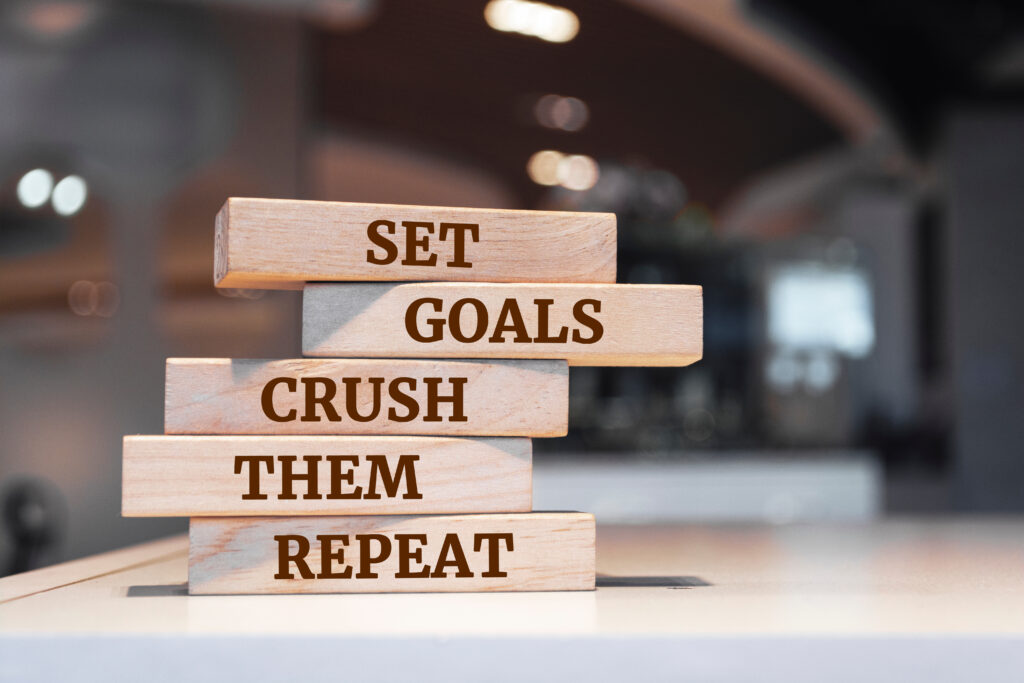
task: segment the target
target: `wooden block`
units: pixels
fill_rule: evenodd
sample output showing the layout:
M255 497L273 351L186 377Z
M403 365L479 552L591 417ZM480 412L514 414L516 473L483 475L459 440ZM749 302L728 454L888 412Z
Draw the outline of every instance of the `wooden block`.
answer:
M356 359L245 360L233 359L168 359L166 369L165 432L175 434L386 434L516 436L565 436L568 425L568 370L564 361L459 361Z
M615 282L616 272L616 220L614 214L546 211L523 211L242 198L229 198L216 218L214 283L220 287L280 289L300 289L306 281L368 281Z
M307 285L303 299L303 353L307 356L449 358L534 358L567 359L571 365L668 366L689 365L702 355L702 288L695 286L651 285L508 284L417 283L413 284Z
M193 518L190 523L189 592L193 594L520 591L593 590L595 583L595 523L592 515L580 513L529 513L435 516L371 517L243 518Z
M472 439L447 437L270 436L125 436L123 445L122 512L123 516L336 515L530 511L532 501L532 442L521 438Z

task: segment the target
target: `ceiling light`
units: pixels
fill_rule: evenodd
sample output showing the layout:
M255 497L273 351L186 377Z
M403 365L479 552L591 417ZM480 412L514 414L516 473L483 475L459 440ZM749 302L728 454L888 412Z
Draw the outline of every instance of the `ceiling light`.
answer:
M37 208L43 205L50 197L53 187L53 178L51 173L45 169L37 168L26 173L18 182L16 191L18 198L22 205L28 208Z
M86 280L80 280L73 283L68 290L68 301L69 307L75 315L84 316L88 316L95 313L98 305L98 292L94 282Z
M59 39L79 34L94 23L100 13L100 6L91 0L46 0L41 2L25 3L13 13L16 26L36 37L47 39Z
M527 164L527 170L528 174L533 181L541 185L552 186L559 184L558 171L559 164L563 160L564 156L561 152L550 150L543 150L532 155Z
M585 155L569 155L559 160L556 172L559 184L568 189L580 191L589 189L595 185L599 177L599 167L594 159Z
M554 94L547 94L538 99L534 108L534 113L537 120L544 127L572 132L582 129L589 120L589 109L584 101L574 97L567 97Z
M527 164L527 172L531 179L536 183L547 186L559 185L567 189L579 191L588 190L596 184L600 174L597 162L592 158L586 155L567 155L561 152L553 150L543 150L532 155Z
M87 196L87 187L85 181L80 177L73 174L64 178L53 188L52 199L53 208L60 216L70 216L78 212L85 203Z
M485 19L490 26L496 30L504 32L512 32L539 38L548 42L563 43L572 40L579 32L579 20L573 12L565 8L527 0L492 0L486 6L484 12Z

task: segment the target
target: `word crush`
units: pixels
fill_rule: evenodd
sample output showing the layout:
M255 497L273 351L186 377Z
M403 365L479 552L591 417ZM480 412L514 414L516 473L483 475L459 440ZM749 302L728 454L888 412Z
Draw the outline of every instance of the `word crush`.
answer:
M303 422L343 421L339 409L344 412L345 418L357 422L371 422L381 416L385 396L393 404L384 411L388 420L401 423L415 421L422 413L424 422L440 422L444 420L439 409L441 403L451 404L452 408L448 420L452 422L467 422L464 408L464 390L468 377L422 377L422 385L426 388L423 409L416 395L418 380L412 377L398 377L390 380L384 390L385 377L369 377L365 379L371 395L369 403L361 412L359 390L364 381L362 377L344 377L340 379L344 390L342 400L338 400L338 383L330 377L274 377L263 386L260 402L264 415L273 422L289 422L297 419ZM276 396L292 394L301 393L304 407L301 417L297 408L281 410L274 401ZM449 394L442 394L440 388L443 381L450 384Z
M352 359L168 359L166 369L165 431L169 434L325 434L483 436L564 436L568 427L568 366L563 360L446 360Z

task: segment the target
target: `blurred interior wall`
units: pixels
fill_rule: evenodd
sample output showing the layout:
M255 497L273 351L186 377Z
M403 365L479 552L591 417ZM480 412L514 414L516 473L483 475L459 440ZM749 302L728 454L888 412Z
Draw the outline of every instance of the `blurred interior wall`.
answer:
M876 339L872 353L860 362L854 374L858 406L866 406L896 427L904 427L916 420L920 390L920 378L917 371L918 328L916 275L912 266L915 262L914 222L917 206L915 197L904 188L870 187L855 188L847 193L840 205L838 215L840 233L867 251L872 281L872 294ZM861 420L868 416L858 415Z
M1012 109L961 111L950 119L946 149L949 189L948 257L950 278L949 321L952 333L956 492L960 508L987 511L1024 511L1024 266L1024 109L1018 106Z
M132 166L110 166L106 180L89 200L105 204L112 219L108 248L114 263L113 278L122 295L122 306L96 338L75 339L81 323L66 307L45 313L54 326L70 329L56 346L26 319L10 317L4 327L21 330L16 337L0 337L0 495L5 497L28 479L42 484L49 509L22 513L52 515L61 528L39 564L75 558L187 529L183 519L127 519L121 517L121 441L124 434L163 433L164 363L167 356L288 357L298 354L299 298L292 293L271 294L258 301L220 297L212 286L213 218L227 195L297 196L299 144L304 114L302 36L298 22L232 11L203 12L197 19L210 28L219 49L226 50L231 73L222 86L236 96L230 126L222 140L208 140L199 164L183 170L157 192L138 192L140 180ZM134 83L150 68L170 68L149 60L110 60L89 66L106 84L116 85L123 77ZM12 566L12 534L0 533L0 569ZM129 11L112 17L116 30L130 29L133 21L150 19ZM143 105L148 97L161 104L166 94L146 89L132 94ZM103 134L116 140L120 121L112 115ZM216 115L196 101L198 124ZM115 91L82 93L97 98L120 95ZM77 63L66 64L72 80ZM195 131L181 131L186 139Z

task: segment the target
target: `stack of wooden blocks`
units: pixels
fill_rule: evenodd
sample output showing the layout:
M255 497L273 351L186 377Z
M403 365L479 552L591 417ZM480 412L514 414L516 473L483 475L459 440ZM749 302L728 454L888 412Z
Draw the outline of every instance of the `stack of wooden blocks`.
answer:
M555 590L590 590L595 586L595 523L592 515L572 512L532 512L532 437L557 437L568 433L568 365L686 365L702 357L702 300L699 286L616 285L616 224L612 214L490 210L231 198L216 218L215 285L233 288L303 289L302 360L167 359L164 435L124 437L122 511L125 516L190 516L189 592L193 594Z

